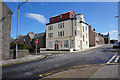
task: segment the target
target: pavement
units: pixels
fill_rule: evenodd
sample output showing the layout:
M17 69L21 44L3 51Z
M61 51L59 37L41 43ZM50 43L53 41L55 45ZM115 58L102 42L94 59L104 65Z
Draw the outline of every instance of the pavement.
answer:
M29 55L28 57L16 59L13 59L0 61L0 68L2 66L6 66L16 64L27 62L28 62L40 59L44 58L46 56L40 55Z
M44 79L47 78L60 78L58 80L61 78L85 78L89 80L94 80L100 78L105 78L103 79L108 78L113 80L114 79L118 79L118 73L119 75L118 68L119 70L118 65L119 64L108 64L110 65L104 64L100 64L102 65L97 65L89 66L91 65L87 66L81 67L73 69L63 71L49 75L46 77L44 77Z

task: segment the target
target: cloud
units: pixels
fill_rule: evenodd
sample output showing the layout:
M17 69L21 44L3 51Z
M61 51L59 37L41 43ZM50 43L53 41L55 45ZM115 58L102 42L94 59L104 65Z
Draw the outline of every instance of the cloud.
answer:
M116 30L111 30L113 31L109 31L110 37L110 39L118 39L118 31ZM106 35L109 34L107 33L109 32L106 32L102 34Z
M26 15L25 16L29 18L34 19L38 21L43 24L44 24L48 21L47 20L43 15L31 13L26 13Z

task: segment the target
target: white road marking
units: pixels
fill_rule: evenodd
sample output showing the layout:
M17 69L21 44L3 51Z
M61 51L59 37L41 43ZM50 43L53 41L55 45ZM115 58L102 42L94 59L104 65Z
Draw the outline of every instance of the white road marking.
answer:
M115 55L106 63L110 63L116 56L116 53Z
M119 57L118 55L114 62L117 62L119 58Z

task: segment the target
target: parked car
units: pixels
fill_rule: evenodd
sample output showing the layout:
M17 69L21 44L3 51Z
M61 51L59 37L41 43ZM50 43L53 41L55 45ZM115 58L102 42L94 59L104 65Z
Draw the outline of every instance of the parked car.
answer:
M113 49L118 48L120 48L120 42L115 42L113 45Z

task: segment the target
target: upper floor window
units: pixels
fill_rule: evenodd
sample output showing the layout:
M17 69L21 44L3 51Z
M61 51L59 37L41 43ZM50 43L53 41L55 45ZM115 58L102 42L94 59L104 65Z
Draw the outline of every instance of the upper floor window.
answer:
M75 30L75 35L77 35L77 30Z
M59 23L58 26L58 28L64 28L64 23Z
M86 34L86 39L87 37L87 32Z
M50 19L53 20L54 20L54 18Z
M48 38L52 38L53 37L53 33L48 33Z
M74 22L74 26L77 26L76 19Z
M64 22L62 26L63 26L64 29Z
M87 30L87 25L86 27L86 32Z
M58 18L59 20L59 15Z
M83 41L85 41L84 36L83 34Z
M53 28L53 26L48 26L48 30L52 30Z
M64 31L60 31L62 32L58 32L58 37L60 37L64 36Z
M84 31L84 25L83 27L83 33Z

